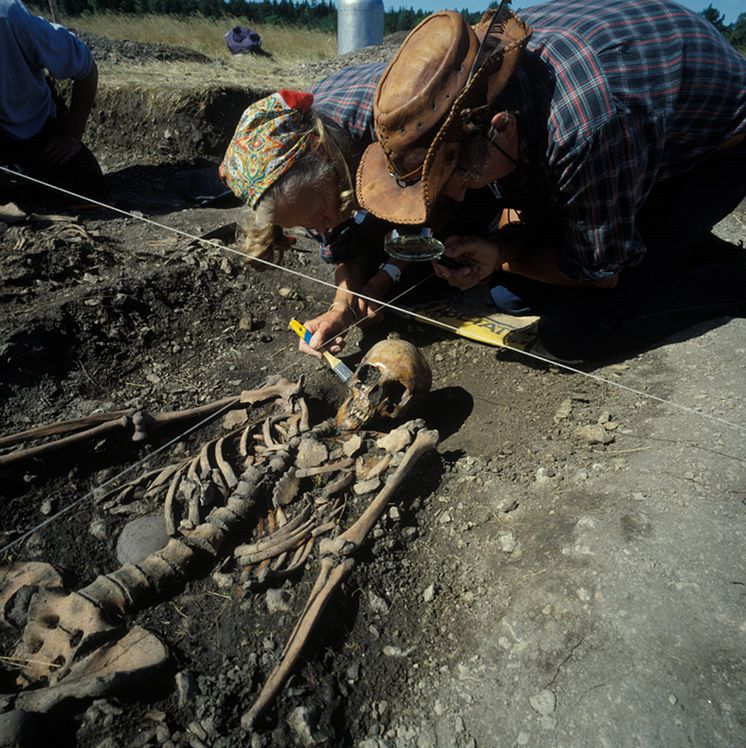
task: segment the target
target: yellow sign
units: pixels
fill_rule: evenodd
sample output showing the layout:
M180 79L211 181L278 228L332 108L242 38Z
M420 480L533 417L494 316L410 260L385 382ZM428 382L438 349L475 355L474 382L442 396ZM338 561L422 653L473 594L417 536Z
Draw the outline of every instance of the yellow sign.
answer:
M437 305L419 307L415 310L419 316L413 319L451 329L461 336L485 344L502 347L508 346L522 350L528 350L537 340L537 330L538 316L524 316L518 317L500 313L482 314L472 308L442 303Z

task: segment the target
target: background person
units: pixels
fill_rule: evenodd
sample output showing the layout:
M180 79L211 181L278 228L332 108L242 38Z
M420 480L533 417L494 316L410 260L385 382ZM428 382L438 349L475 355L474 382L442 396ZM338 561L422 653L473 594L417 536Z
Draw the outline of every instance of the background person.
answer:
M520 19L506 12L487 42L493 46L472 77L468 77L479 50L468 26L452 16L439 22L445 33L443 49L432 48L433 33L412 33L382 78L376 98L375 118L379 143L366 150L358 176L360 204L383 219L404 223L422 221L437 212L440 199L463 200L469 190L489 186L502 210L514 209L513 219L492 235L450 237L448 254L466 264L456 271L436 265L435 273L462 290L488 279L504 309L541 312L540 334L546 347L561 358L580 358L596 353L615 340L643 341L700 317L742 311L746 294L743 251L716 252L708 235L713 226L732 211L746 195L746 62L703 17L665 0L636 0L623 4L605 0L594 5L592 14L579 0L556 0L524 10ZM434 124L417 139L423 89L456 94L437 98L427 115ZM464 57L457 66L440 64L447 55ZM410 70L425 70L415 82ZM391 121L399 122L398 131L387 129Z
M0 0L0 163L19 167L33 177L76 192L95 194L102 188L103 180L100 167L94 156L81 142L97 90L98 72L90 50L73 34L63 27L31 14L20 0ZM44 69L56 80L73 79L69 111L54 93Z

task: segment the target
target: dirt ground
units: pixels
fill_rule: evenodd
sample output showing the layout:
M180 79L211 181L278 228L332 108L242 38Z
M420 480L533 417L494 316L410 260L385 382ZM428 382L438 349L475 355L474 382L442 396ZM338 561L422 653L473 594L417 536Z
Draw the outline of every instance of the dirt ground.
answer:
M740 319L715 319L648 349L600 362L584 375L455 337L441 330L389 314L382 326L352 334L344 359L353 367L371 342L389 333L416 343L433 368L433 390L418 415L441 434L436 454L427 455L373 532L341 592L334 597L295 674L250 735L238 724L278 657L315 574L313 566L284 583L288 607L271 606L271 590L240 588L238 571L229 561L189 581L183 590L142 611L131 622L154 632L168 647L169 663L155 678L102 699L76 701L19 727L13 712L16 664L0 659L0 745L155 746L338 746L376 747L739 745L746 729L746 601L744 445L746 323ZM287 320L309 318L327 306L330 290L310 279L331 280L312 243L302 237L286 265L299 274L251 272L236 255L168 230L200 235L238 220L241 209L233 203L200 206L195 198L212 155L195 146L191 162L151 159L110 167L110 202L128 214L8 187L4 191L28 212L64 215L66 221L0 224L0 415L3 435L51 422L129 407L160 411L188 408L259 386L270 374L304 378L314 421L333 414L345 391L327 368L299 354ZM115 548L123 526L155 509L142 500L120 505L97 501L89 492L158 446L99 443L1 473L0 547L49 520L2 560L48 560L73 590L118 567ZM169 447L163 461L192 452L219 430L215 423ZM734 243L746 237L746 204L718 229ZM124 163L126 155L97 139L105 164ZM20 632L0 630L0 652L11 652ZM124 130L134 127L123 108L105 115ZM78 501L73 510L53 521L55 514Z

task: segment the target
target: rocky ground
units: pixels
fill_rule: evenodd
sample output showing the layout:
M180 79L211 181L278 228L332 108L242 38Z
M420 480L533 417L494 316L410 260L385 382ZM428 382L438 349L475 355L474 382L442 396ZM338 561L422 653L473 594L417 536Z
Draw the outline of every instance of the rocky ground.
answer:
M315 564L278 585L246 588L229 555L128 620L158 636L168 649L167 663L146 681L103 697L73 700L43 717L24 717L14 706L19 663L7 659L21 633L7 624L0 634L0 745L158 746L337 745L384 747L543 745L738 745L746 728L744 649L746 630L744 542L744 356L744 320L719 318L642 351L628 352L577 373L456 337L444 331L389 314L383 325L353 334L344 359L353 367L373 341L390 334L415 342L433 368L433 390L418 414L441 434L437 452L425 457L373 531L290 680L266 714L248 734L239 723L273 666L315 575ZM272 374L304 379L313 422L331 415L346 392L326 367L299 355L287 320L312 316L328 304L330 274L304 237L283 271L254 273L233 253L189 239L237 221L241 210L233 204L201 206L190 197L206 163L133 164L112 171L110 201L126 213L6 190L27 213L61 215L60 222L36 217L0 225L0 414L3 434L103 411L142 407L153 413L193 407L259 386ZM143 501L101 502L96 488L161 445L99 442L1 472L3 561L46 560L62 573L66 589L76 589L119 567L123 529L159 509ZM214 423L179 439L148 463L155 466L192 452L221 429ZM745 237L745 206L720 227L721 236L735 242ZM8 545L33 530L21 545Z

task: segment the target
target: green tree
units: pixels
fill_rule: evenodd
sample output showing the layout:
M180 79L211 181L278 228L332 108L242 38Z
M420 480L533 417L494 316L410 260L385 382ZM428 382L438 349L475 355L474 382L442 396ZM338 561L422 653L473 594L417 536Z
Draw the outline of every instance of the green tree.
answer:
M724 21L724 15L717 10L711 3L703 10L699 14L709 21L710 21L721 34L725 32L726 28Z
M746 13L741 13L736 20L734 24L731 25L726 35L731 44L746 54Z

